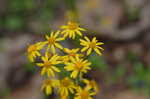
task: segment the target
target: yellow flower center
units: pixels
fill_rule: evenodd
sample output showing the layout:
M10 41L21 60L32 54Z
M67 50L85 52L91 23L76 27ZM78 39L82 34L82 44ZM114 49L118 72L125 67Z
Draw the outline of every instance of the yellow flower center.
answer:
M83 66L82 62L78 62L75 64L75 68L78 70L81 70Z
M47 85L51 85L51 80L45 80L44 84L45 83Z
M44 61L44 66L48 68L52 66L51 62L47 61L45 63Z
M61 81L62 86L64 87L68 87L71 83L69 79L65 79Z
M95 48L96 46L96 42L90 42L89 47L91 48Z
M30 45L28 49L27 48L28 53L30 53L37 50L37 47L34 45Z
M70 22L68 23L68 27L70 30L74 30L78 28L78 25L74 22Z
M54 44L55 42L55 38L54 37L50 37L48 40L49 45L50 44Z
M80 95L81 97L81 99L88 99L89 98L89 94L88 91L84 91L86 90L82 91Z

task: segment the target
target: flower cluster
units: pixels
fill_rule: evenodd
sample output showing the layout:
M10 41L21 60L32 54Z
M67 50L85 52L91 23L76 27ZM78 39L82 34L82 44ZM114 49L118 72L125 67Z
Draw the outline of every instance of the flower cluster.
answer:
M88 71L92 69L92 63L88 60L88 56L93 52L95 52L99 55L101 55L101 50L102 52L103 48L99 46L103 44L104 43L98 41L95 36L91 41L83 32L87 31L79 26L76 22L72 22L68 22L68 24L60 27L60 30L55 32L51 32L50 35L46 35L45 37L45 41L38 42L34 44L28 46L27 52L27 56L30 61L35 63L35 64L41 68L41 76L45 76L45 80L43 81L42 90L48 95L52 94L53 91L56 90L61 99L69 99L67 98L72 97L75 99L92 99L93 96L97 93L99 89L98 86L94 80L89 80L83 77L83 75L88 73ZM61 43L65 40L73 40L77 38L77 36L81 38L78 39L80 42L80 48L72 48L74 49L65 48ZM40 61L36 61L37 57L41 60Z

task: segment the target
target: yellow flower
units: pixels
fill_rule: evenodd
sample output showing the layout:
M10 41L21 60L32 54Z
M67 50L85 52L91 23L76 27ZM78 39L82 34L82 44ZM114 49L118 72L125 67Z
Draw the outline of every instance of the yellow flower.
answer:
M65 56L61 56L60 60L64 63L65 63L69 62L70 58L66 55Z
M61 25L61 29L63 29L63 31L61 32L64 36L65 38L68 37L74 39L76 35L77 34L81 36L82 36L82 35L81 31L85 31L85 29L78 27L80 26L76 23L71 21L69 22L67 23L69 24L62 26Z
M35 64L41 68L41 76L46 76L43 78L47 79L43 82L41 90L42 89L47 95L49 95L53 93L53 91L57 91L57 92L60 97L60 99L66 99L70 98L79 99L94 99L92 98L97 92L98 94L98 86L95 81L91 80L84 79L83 75L88 73L88 71L92 69L91 64L92 63L88 61L87 56L93 51L94 51L100 55L101 55L101 52L103 49L100 45L104 44L102 42L98 42L98 41L95 36L90 42L90 39L86 36L82 39L80 39L80 44L82 47L82 49L78 48L71 49L63 47L60 42L66 39L65 38L71 39L75 39L77 36L81 37L83 36L83 32L86 31L85 29L80 27L78 23L71 21L65 25L61 26L61 31L51 32L51 34L49 35L45 35L45 41L39 42L29 46L27 50L27 54L30 61L34 62L37 58L41 58L40 62L35 62ZM56 75L61 79L55 79ZM60 74L65 74L66 75L62 75ZM45 54L45 55L42 54L46 53ZM58 66L61 65L61 67ZM59 52L56 51L58 50Z
M70 58L72 58L76 56L77 56L81 55L77 53L79 50L79 48L73 49L64 48L64 52L68 54L66 55Z
M69 92L74 93L75 86L73 81L67 77L66 77L60 81L60 84L58 92L59 92L60 96L66 96L66 98L69 94Z
M88 60L79 59L79 58L77 55L75 58L71 58L71 62L67 62L65 67L64 68L68 71L72 71L71 76L72 78L76 78L78 75L78 74L82 75L82 73L87 73L87 69L88 70L92 69L90 67L91 63L89 62L88 61Z
M73 49L64 48L64 51L67 55L61 57L62 61L65 63L69 62L71 58L73 58L77 56L83 57L82 56L84 55L77 53L79 50L79 48Z
M31 45L27 48L27 55L28 59L32 62L34 62L34 60L36 57L37 56L41 56L40 52L39 52L43 47L44 46L42 42L38 42L38 43Z
M48 44L47 50L49 50L50 47L50 49L54 54L56 51L55 47L56 47L60 49L64 49L63 48L58 42L64 40L64 38L60 37L58 37L60 33L60 31L56 31L58 32L52 32L49 37L47 34L46 37L47 41L45 41L45 44Z
M79 51L79 48L73 49L64 48L64 52L68 54L68 56L73 57L75 57L76 56L78 51Z
M82 48L81 52L83 52L87 50L87 55L89 55L92 51L93 49L97 54L101 55L100 49L101 50L105 50L103 48L98 45L102 45L103 43L102 42L98 42L98 39L97 41L95 36L92 40L91 42L88 37L85 36L85 38L84 36L85 40L81 39L80 40L80 45L84 46L84 48Z
M94 89L94 90L97 94L99 92L99 88L96 82L97 81L84 79L83 81L86 85L86 87Z
M48 80L44 80L43 84L41 89L44 90L45 90L46 94L49 95L52 93L52 89L53 87L57 87L59 85L59 81L58 80L54 80L46 79Z
M65 95L61 96L60 95L60 99L69 99L67 97L69 96L63 96Z
M84 89L80 87L77 89L77 91L76 95L74 99L93 99L92 96L93 96L97 93L91 91L89 88L85 87Z
M59 64L62 62L60 61L59 60L60 57L57 55L56 54L52 56L49 58L48 54L44 54L46 55L42 57L42 59L43 63L37 63L38 66L42 67L41 75L43 75L47 73L48 77L51 76L53 76L54 78L55 74L54 72L60 72L60 71L55 65Z

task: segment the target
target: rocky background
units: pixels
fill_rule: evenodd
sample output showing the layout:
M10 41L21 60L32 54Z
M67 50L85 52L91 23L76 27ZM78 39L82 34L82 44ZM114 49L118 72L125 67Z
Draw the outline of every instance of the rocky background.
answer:
M53 30L58 29L59 26L65 24L72 16L84 27L88 29L89 36L96 36L101 41L105 43L104 48L103 56L99 57L93 56L90 60L94 62L95 67L91 73L87 76L94 78L98 83L100 87L101 91L95 98L96 99L150 99L150 0L0 0L0 99L55 99L55 95L47 97L40 90L42 79L37 68L35 68L33 64L29 63L26 57L26 50L27 46L31 43L39 40L43 38L44 33L49 32L53 29Z

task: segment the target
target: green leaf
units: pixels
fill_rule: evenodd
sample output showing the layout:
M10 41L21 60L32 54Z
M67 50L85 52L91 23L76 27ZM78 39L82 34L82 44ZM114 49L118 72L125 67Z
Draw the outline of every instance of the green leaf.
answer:
M100 71L104 72L108 70L108 67L105 61L102 56L98 56L98 55L94 53L88 57L89 61L93 64L92 65L91 64L92 68L99 68L100 70Z
M6 18L5 27L11 30L16 30L22 28L24 24L22 23L24 23L22 18L18 16L10 16Z
M28 72L32 72L30 73L35 74L37 71L37 67L36 69L35 64L31 63L27 63L25 64L24 65L24 69Z
M11 89L9 88L4 88L6 89L1 89L0 92L0 96L1 98L6 96L10 95L11 91Z
M131 52L130 51L127 55L127 58L132 62L137 62L138 61L138 57L135 53Z
M145 75L146 71L144 68L144 65L140 62L136 62L134 65L134 70L135 72L138 76L138 78L139 76L142 80Z
M118 78L119 76L119 78L125 75L126 71L126 69L124 65L120 64L119 64L115 72L115 76Z

